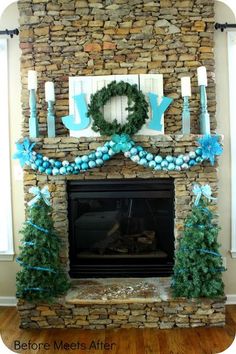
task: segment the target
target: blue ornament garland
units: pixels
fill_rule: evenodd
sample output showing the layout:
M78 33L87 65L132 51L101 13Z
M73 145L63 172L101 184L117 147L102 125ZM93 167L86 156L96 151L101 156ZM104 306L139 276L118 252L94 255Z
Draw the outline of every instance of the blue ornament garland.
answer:
M147 151L140 145L136 145L129 135L125 134L116 134L112 136L111 140L106 142L103 146L99 146L96 150L86 155L81 156L77 156L73 162L51 159L33 150L35 143L31 143L29 139L25 138L22 144L18 143L16 145L18 150L12 158L19 159L22 167L26 164L39 173L44 173L48 175L75 175L97 167L101 167L105 162L109 160L115 155L121 152L128 158L139 165L149 168L156 171L180 171L187 170L193 166L198 165L207 160L214 164L216 156L221 155L223 150L219 142L219 137L208 135L204 136L198 140L199 147L192 151L186 154L181 154L177 156L167 155L168 156L155 155ZM36 199L38 198L36 193Z

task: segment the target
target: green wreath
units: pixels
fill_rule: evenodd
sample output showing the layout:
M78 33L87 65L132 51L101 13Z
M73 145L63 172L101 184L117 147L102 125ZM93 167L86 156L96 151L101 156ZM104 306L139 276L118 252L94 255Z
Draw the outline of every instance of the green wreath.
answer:
M93 123L92 128L95 132L100 132L101 135L125 134L132 135L139 131L145 122L148 117L148 104L143 93L137 89L137 85L132 85L128 83L123 81L119 82L113 81L106 87L104 87L91 96L91 100L88 106L88 115L93 119ZM128 112L127 123L123 125L120 125L115 118L112 123L106 121L100 109L114 96L127 96L128 100L128 106L126 109ZM134 104L131 106L132 101Z

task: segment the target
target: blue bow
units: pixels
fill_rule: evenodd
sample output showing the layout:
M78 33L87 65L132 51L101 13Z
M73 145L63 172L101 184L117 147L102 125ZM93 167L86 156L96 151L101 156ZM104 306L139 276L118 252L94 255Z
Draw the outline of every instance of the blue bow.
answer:
M195 184L193 188L193 192L196 196L196 198L194 204L196 206L198 205L200 200L203 194L207 199L211 200L215 200L217 199L211 196L212 193L211 188L208 184L201 186L197 184Z
M112 146L112 150L116 153L123 152L125 152L131 149L132 145L132 142L130 138L127 134L122 134L120 135L116 134L112 136L112 140L115 144L116 145Z
M28 203L29 207L31 207L36 203L42 198L45 203L49 206L51 205L50 200L50 193L48 189L48 186L46 186L41 189L38 187L31 187L29 190L30 193L35 195L35 197L31 200Z

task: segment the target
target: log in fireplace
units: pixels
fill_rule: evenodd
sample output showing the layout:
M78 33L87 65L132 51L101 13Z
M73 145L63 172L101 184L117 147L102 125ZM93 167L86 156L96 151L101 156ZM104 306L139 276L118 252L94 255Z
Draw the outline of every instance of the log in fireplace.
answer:
M134 277L169 276L172 272L174 261L174 180L170 178L165 179L105 180L82 181L78 180L68 181L67 187L68 197L68 205L70 260L70 277L75 278L112 277Z

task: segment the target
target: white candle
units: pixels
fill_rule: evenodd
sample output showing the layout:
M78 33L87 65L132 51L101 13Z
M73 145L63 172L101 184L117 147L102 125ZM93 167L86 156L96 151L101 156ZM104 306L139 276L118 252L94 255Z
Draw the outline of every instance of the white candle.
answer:
M181 80L181 89L182 97L186 97L186 96L190 97L191 95L191 88L190 77L182 77Z
M55 102L55 98L54 83L52 82L47 81L45 84L45 98L46 102L52 101Z
M204 66L202 66L197 68L198 82L198 86L205 85L203 86L207 86L207 76L206 67Z
M33 70L29 70L28 73L28 90L32 90L31 89L37 90L37 72Z

